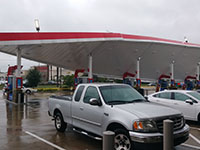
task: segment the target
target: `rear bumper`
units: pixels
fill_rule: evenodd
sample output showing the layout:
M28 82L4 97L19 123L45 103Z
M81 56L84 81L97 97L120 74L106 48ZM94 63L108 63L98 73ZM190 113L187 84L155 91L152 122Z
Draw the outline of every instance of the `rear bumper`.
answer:
M145 144L145 143L147 144L162 143L163 139L163 134L159 133L142 133L134 132L130 131L129 134L132 141L138 143ZM177 145L182 143L186 141L189 137L189 126L186 124L183 129L174 132L174 144Z

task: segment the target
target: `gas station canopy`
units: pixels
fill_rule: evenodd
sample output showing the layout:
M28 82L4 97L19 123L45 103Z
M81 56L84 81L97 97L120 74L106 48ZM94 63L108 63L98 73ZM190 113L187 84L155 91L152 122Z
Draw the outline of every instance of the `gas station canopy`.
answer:
M141 79L150 80L157 80L161 74L170 74L170 65L174 60L174 76L175 80L184 80L185 77L189 75L196 76L196 67L200 60L200 45L177 41L151 37L116 33L95 33L91 32L85 33L81 32L69 33L39 33L0 33L0 52L15 55L18 49L21 49L21 56L24 58L60 67L72 70L81 69L87 69L88 67L89 55L92 54L93 64L93 73L96 74L117 77L122 77L125 72L135 73L137 69L137 59L140 58L140 75Z

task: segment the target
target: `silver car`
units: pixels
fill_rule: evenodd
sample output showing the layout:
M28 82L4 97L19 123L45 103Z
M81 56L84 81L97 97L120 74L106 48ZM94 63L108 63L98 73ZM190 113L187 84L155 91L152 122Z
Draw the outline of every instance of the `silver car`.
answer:
M178 90L166 90L160 92L154 93L148 96L148 100L152 102L167 106L173 108L182 112L185 118L185 119L189 120L198 121L200 124L200 93L196 92L196 91Z

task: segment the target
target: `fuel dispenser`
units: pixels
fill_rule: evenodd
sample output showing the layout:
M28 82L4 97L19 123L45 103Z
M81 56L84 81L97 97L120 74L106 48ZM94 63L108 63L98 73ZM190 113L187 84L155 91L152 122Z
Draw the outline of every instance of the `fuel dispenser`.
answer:
M176 85L175 84L175 80L171 80L171 87L175 87Z
M79 75L78 77L79 73L84 73L85 71L85 69L77 69L76 71L75 69L74 82L74 87L76 88L78 84L83 83L92 83L93 82L93 78L89 78L86 76L79 77ZM89 68L88 71L89 73Z
M163 74L159 77L156 88L156 92L160 91L158 90L162 91L168 88L170 77L171 76Z
M123 83L126 84L130 85L130 86L134 87L135 76L136 75L128 72L125 72L123 75Z
M22 77L17 77L16 80L16 89L21 90L23 86L23 81Z
M200 80L197 80L196 83L197 84L196 87L198 89L200 89Z
M16 77L14 74L14 73L17 68L17 66L11 66L8 68L7 79L7 99L14 102L18 103L19 102L23 102L24 98L24 96L21 89L23 85L23 81L22 77Z
M137 78L138 79L135 79L136 74L128 73L130 72L125 72L123 75L123 83L127 84L133 87L135 86L135 89L141 94L144 96L144 89L141 88L141 79ZM136 80L136 87L135 84L133 83L135 83Z
M140 88L141 86L141 79L138 79L137 77L136 82L136 87Z
M7 89L8 87L7 95L7 99L12 101L13 99L13 88L15 83L14 82L14 76L11 75L7 77L8 82L7 83Z
M187 76L184 81L183 87L184 91L185 89L189 90L193 90L195 87L196 77L192 76ZM197 82L197 84L198 84L198 83Z
M78 76L79 73L84 73L85 69L77 69L76 71L75 69L74 82L74 87L76 88L79 83L82 83L82 81Z

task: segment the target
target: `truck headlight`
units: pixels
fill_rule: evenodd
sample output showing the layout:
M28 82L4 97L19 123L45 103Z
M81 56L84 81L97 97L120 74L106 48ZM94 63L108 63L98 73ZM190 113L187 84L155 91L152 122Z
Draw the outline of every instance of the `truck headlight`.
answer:
M150 120L147 120L143 121L135 121L133 124L133 130L137 132L154 132L158 131L157 127L155 122Z

